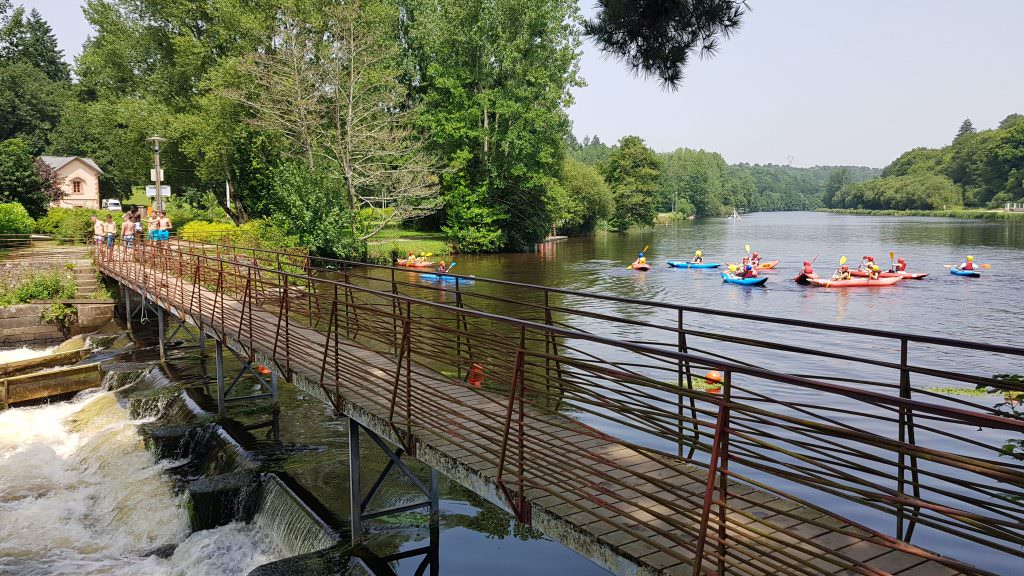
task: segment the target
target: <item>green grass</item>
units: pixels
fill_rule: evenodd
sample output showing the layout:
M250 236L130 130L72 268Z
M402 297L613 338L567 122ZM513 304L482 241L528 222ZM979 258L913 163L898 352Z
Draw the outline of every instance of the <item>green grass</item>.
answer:
M925 387L924 390L928 392L951 395L962 396L989 396L995 394L982 389L949 387L948 387Z
M417 255L425 253L432 254L432 258L448 258L451 254L451 247L444 238L443 233L407 230L396 228L386 228L368 241L367 252L367 259L372 262L392 264L399 258L404 258L410 251Z
M1014 220L1024 221L1024 212L1006 212L999 210L976 209L928 210L881 210L859 209L831 209L823 208L816 211L848 215L893 216L910 216L939 217L969 219Z

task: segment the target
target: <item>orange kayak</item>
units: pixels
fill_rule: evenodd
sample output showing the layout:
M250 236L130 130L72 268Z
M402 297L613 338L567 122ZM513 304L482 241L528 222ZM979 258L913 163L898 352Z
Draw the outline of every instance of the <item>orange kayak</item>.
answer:
M422 268L435 267L437 263L433 262L421 262L413 260L411 263L408 259L401 259L397 261L397 265L401 266L417 268Z
M848 280L835 280L820 278L811 278L807 280L814 285L827 288L854 287L877 287L890 286L899 282L902 278L898 277L882 278L875 279L854 277Z
M774 260L766 262L760 262L758 269L763 270L773 269L778 266L781 262L781 260ZM728 264L729 267L736 269L740 269L742 265L740 264Z

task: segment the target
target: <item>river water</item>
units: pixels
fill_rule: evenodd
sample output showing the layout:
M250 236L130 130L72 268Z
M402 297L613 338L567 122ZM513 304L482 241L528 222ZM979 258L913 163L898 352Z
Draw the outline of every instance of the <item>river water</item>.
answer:
M738 221L708 220L681 223L633 233L606 234L545 244L535 253L459 257L458 273L727 310L904 330L922 334L944 335L1024 346L1024 330L1014 272L1024 267L1024 224L920 218L856 217L814 213L751 214ZM164 472L171 462L156 462L142 445L133 422L110 393L88 393L73 401L0 412L0 574L240 574L286 554L262 528L273 522L255 522L190 533L181 497ZM603 570L539 534L515 528L509 517L451 482L442 481L440 560L442 574L606 574ZM346 424L333 417L325 406L285 383L281 390L280 444L264 438L254 451L263 455L265 467L290 474L338 520L348 518ZM817 256L816 267L824 274L845 254L854 263L867 253L887 262L890 249L908 260L911 270L931 272L929 279L880 290L831 290L801 287L790 281L802 261ZM768 260L784 261L763 289L723 285L716 271L673 270L663 265L667 258L685 258L702 248L706 261L740 260L746 243ZM423 546L428 535L419 516L405 515L401 519L371 523L371 546L381 555ZM166 370L174 382L197 386L208 384L213 363L197 360L194 347L171 350ZM961 262L968 253L993 266L978 280L951 277L941 264ZM395 479L387 483L378 506L406 503L413 492L408 484ZM645 244L654 270L641 274L624 268ZM363 450L366 474L383 469L385 458L368 445ZM1002 573L1010 566L1002 559L966 558ZM165 560L146 553L169 544L178 546ZM414 574L418 558L395 565L398 574ZM946 546L946 541L925 539L920 545ZM239 367L231 358L228 369Z

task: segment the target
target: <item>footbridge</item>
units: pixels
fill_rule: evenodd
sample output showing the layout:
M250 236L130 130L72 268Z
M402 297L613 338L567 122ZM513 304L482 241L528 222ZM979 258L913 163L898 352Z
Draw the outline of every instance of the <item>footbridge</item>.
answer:
M127 308L144 303L160 310L161 338L176 324L188 324L226 348L316 395L350 420L350 435L370 434L402 469L404 458L415 458L437 471L419 487L435 513L439 472L616 574L950 575L1006 573L1024 557L1024 467L1016 453L1024 428L1012 398L1004 402L998 390L1020 390L1021 383L992 375L1021 369L1022 348L756 316L464 276L428 281L412 270L309 257L302 253L174 240L96 251L98 269L122 285ZM352 455L352 533L357 539L376 486L359 485L357 440ZM228 378L218 370L218 399L221 410L232 400ZM972 389L989 386L993 396L950 396L946 388Z

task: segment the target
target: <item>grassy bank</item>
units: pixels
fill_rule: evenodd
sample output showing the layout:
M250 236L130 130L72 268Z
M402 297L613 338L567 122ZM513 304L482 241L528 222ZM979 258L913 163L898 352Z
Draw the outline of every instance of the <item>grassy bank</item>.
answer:
M445 240L443 234L436 232L427 232L390 228L381 231L368 242L367 251L367 256L370 261L384 263L393 264L396 259L405 257L410 251L417 255L429 253L435 258L449 257L451 253L451 247Z
M908 216L939 217L969 219L1009 220L1024 221L1024 212L1006 212L999 210L969 209L937 210L932 211L924 210L907 210L903 211L895 210L845 209L829 209L823 208L816 211L848 215L893 216Z

